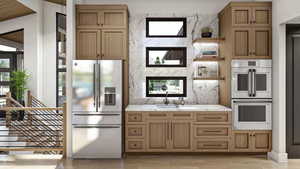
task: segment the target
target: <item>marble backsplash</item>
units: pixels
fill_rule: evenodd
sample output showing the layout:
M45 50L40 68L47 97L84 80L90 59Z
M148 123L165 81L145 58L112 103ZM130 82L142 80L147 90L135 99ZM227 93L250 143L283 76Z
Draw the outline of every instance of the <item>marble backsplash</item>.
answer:
M213 30L213 36L217 38L218 32L218 20L216 15L184 14L141 14L139 15L135 14L134 16L130 16L129 21L130 32L129 33L129 51L130 49L129 58L130 70L129 76L130 84L130 104L149 104L162 103L162 98L150 97L146 97L146 76L187 76L187 96L185 99L186 104L217 104L219 99L218 94L218 81L192 81L195 74L197 63L193 63L193 58L200 52L192 46L192 40L198 37L201 37L201 27L210 26ZM146 38L146 17L187 17L187 38ZM187 47L187 68L153 68L146 67L146 47ZM205 65L211 69L218 69L217 63L213 63L200 63ZM176 99L175 97L170 99Z

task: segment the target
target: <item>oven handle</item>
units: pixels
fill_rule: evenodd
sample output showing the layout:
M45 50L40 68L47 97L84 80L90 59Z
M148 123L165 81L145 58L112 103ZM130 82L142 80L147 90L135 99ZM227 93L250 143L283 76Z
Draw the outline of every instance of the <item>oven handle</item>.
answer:
M252 85L251 87L252 83L252 69L249 69L248 72L248 96L251 97L252 95Z
M254 96L255 98L256 94L256 70L254 69L252 69L252 96Z

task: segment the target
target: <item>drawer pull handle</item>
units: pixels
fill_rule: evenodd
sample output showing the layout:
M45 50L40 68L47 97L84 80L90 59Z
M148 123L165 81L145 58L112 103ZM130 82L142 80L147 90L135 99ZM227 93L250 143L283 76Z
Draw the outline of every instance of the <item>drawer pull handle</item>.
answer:
M165 114L149 114L150 117L165 117L167 115Z
M223 131L221 130L204 130L204 132L211 132L218 133Z
M213 120L222 119L222 117L204 117L204 119L212 119Z
M212 147L210 146L218 147L222 146L222 144L203 144L203 146Z
M175 114L172 116L187 116L188 117L192 115L188 114Z

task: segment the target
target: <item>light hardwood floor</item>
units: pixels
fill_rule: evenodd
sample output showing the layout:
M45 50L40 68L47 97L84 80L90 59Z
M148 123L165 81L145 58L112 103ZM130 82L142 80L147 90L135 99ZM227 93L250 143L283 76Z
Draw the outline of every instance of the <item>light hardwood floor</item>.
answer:
M266 160L266 156L242 155L196 155L192 156L174 155L165 155L159 156L155 155L149 156L129 156L122 160L77 160L65 159L61 160L56 156L37 156L31 157L25 156L11 157L4 159L0 160L0 168L3 169L300 169L300 160L291 160L286 164L278 164L270 160Z

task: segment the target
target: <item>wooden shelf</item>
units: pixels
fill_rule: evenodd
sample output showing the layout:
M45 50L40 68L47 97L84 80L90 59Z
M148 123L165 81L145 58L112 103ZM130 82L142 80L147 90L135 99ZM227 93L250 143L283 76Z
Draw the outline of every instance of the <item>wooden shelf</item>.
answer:
M225 80L225 78L223 77L209 77L205 78L199 77L194 77L193 80Z
M195 62L210 61L224 61L225 59L226 58L218 57L201 57L199 58L194 58L193 61Z
M220 43L220 42L225 40L225 38L198 38L194 40L193 41L192 43L194 44L195 43Z

